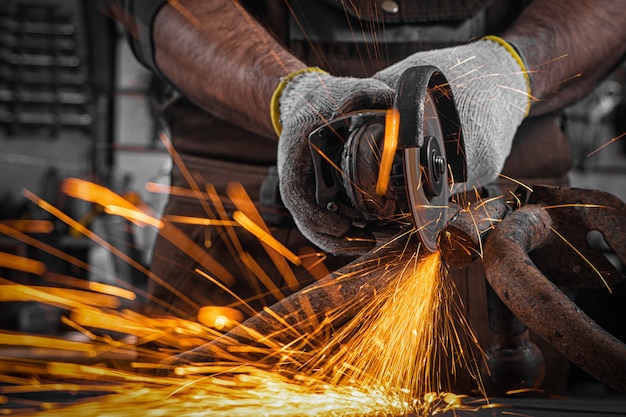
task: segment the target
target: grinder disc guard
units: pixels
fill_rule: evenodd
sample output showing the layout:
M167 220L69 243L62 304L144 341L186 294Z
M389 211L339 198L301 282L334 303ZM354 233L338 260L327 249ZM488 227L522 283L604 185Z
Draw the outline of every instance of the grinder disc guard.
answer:
M424 109L424 143L422 147L412 147L404 149L404 170L409 208L411 212L414 226L424 247L431 252L436 252L438 233L446 224L450 191L446 156L441 127L433 101L428 96Z
M434 66L409 68L400 78L393 107L399 112L399 136L388 189L383 196L375 192L385 133L385 110L366 110L349 113L336 118L312 132L309 138L315 174L317 204L351 218L356 227L404 226L409 224L415 229L423 247L433 253L437 248L438 233L446 226L451 181L464 182L466 176L464 147L459 120L447 80Z

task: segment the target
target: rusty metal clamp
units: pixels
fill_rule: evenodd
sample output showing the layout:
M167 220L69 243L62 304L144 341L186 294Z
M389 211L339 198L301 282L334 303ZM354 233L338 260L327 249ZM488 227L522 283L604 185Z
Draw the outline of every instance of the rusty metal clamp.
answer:
M520 199L527 204L507 215L489 235L484 246L483 265L487 280L498 296L518 318L532 330L544 338L565 356L594 377L620 392L626 392L626 345L600 327L556 286L582 287L613 286L624 279L622 273L588 240L588 234L593 231L601 233L605 243L622 263L626 265L626 248L623 244L626 233L626 205L614 196L600 191L558 187L534 186L532 192L519 194Z

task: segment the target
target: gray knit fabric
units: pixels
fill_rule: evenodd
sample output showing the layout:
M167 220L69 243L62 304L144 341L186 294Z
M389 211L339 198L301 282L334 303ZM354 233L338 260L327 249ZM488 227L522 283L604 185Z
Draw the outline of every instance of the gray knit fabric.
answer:
M468 175L468 187L485 185L494 180L502 170L505 160L510 152L513 138L518 127L524 118L529 101L524 71L508 51L499 43L489 40L480 40L473 43L451 48L429 51L415 54L375 74L374 78L383 81L394 89L403 71L410 67L425 65L437 66L447 78L452 90L458 110L466 144ZM455 192L464 187L460 184L455 187Z
M350 219L317 206L315 198L314 171L307 138L312 131L334 117L350 111L389 107L393 101L393 90L381 81L370 79L361 79L345 77L336 77L316 72L309 72L298 76L288 83L279 100L280 106L280 120L283 128L279 141L277 157L281 196L285 205L292 215L298 227L307 238L326 251L358 254L369 250L374 244L374 238L368 231L353 226Z

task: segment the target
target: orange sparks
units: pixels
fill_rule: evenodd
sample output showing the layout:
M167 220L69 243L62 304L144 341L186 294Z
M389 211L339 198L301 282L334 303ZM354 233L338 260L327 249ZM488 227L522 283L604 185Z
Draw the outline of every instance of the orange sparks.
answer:
M407 400L421 393L437 391L446 381L440 380L443 375L454 375L456 365L470 366L469 371L478 374L477 370L471 369L473 362L463 357L464 343L457 337L458 333L448 324L458 312L449 309L455 303L452 283L445 277L440 254L434 253L423 259L416 258L403 265L397 265L394 278L352 321L341 330L331 343L341 347L340 351L330 359L320 372L337 384L342 386L357 381L366 386L379 387L386 392L407 395Z
M45 220L32 220L8 220L0 221L0 224L5 225L14 229L20 232L27 233L36 234L41 233L45 234L50 233L54 230L54 225L51 221Z
M89 264L58 249L44 243L30 236L4 224L0 223L0 234L6 235L39 249L67 262L70 264L85 270L89 270Z
M62 183L61 190L68 196L98 204L105 207L109 205L122 207L133 210L138 210L137 206L125 198L105 187L88 181L76 178L68 178Z
M46 270L46 266L41 262L20 256L7 253L3 252L0 252L0 267L4 267L38 275L44 274Z
M71 304L76 306L76 303L101 307L106 308L117 308L120 304L118 299L104 294L96 294L78 290L58 288L17 285L8 284L0 286L0 302L29 301L37 301L63 307Z
M129 300L136 300L136 294L131 291L125 290L121 288L97 282L89 282L88 286L91 291L97 292L114 296L122 298Z
M193 307L196 307L195 303L175 288L170 284L154 274L145 267L119 249L104 240L84 226L61 211L46 201L40 198L28 190L23 191L24 196L65 223L72 227L81 233L108 250L150 278L166 288ZM188 253L201 264L209 268L214 267L220 277L227 280L233 281L235 279L225 269L207 254L195 245L188 236L184 235L181 231L173 227L169 228L165 222L163 229L163 234L175 244L186 245ZM186 243L191 241L191 245ZM160 300L153 300L157 302Z
M133 316L115 312L108 313L100 310L92 309L76 309L71 312L70 319L81 326L98 328L130 335L149 340L160 340L169 345L181 349L190 349L197 346L203 342L201 339L183 334L176 334L170 330L166 330L153 325L151 326L149 321L136 321Z
M168 3L176 9L182 15L197 28L201 28L202 26L200 21L184 6L177 0L168 0Z
M119 287L98 282L92 281L86 281L86 280L64 275L52 273L47 273L43 278L46 282L58 284L65 286L70 286L99 293L105 294L129 300L134 300L137 298L134 292L123 289ZM86 297L89 298L90 294Z
M591 267L594 272L600 279L604 285L607 289L609 293L612 293L613 291L608 283L602 275L602 273L582 254L579 249L578 249L571 243L560 233L553 227L551 225L550 229L580 257L585 263Z
M400 123L400 114L398 109L394 108L386 110L384 141L378 178L376 188L376 193L382 196L387 192L394 156L397 148L398 142Z
M229 329L242 322L244 317L241 311L229 307L207 306L200 309L197 317L198 321L206 326L220 330Z
M188 216L166 215L163 217L173 223L190 224L208 226L225 226L230 227L235 226L239 226L238 222L227 220L214 219L193 217Z
M618 136L613 138L608 142L599 147L593 151L587 154L586 156L589 157L593 156L596 153L600 151L611 144L622 138L626 136L626 131Z
M241 256L241 260L245 265L254 275L270 292L274 296L276 300L282 300L285 296L272 280L270 276L263 269L254 258L248 252L244 252L239 256Z
M163 222L143 212L133 209L112 205L105 206L105 211L107 214L116 215L123 217L136 224L142 226L149 225L158 229L161 229L163 226Z
M270 246L290 261L295 265L300 265L301 263L299 258L269 233L264 230L258 225L255 223L241 211L235 211L233 214L233 219L245 229L257 237L262 242Z
M87 356L94 356L95 352L95 348L93 344L86 342L80 342L56 338L41 336L22 334L17 334L5 332L0 332L0 345L11 346L27 347L32 350L33 348L52 349L68 351L80 354L84 357Z
M299 283L293 272L287 263L286 259L299 266L301 261L292 252L271 236L270 230L263 219L252 200L244 188L241 183L230 183L226 191L232 202L237 208L242 213L248 218L253 226L258 226L256 230L263 235L268 237L269 242L265 242L261 241L268 255L291 290L295 291L299 289ZM270 242L275 241L274 247ZM215 197L212 199L217 203ZM240 254L243 251L239 250Z
M261 334L253 328L244 328L245 335L262 346L237 346L223 352L223 362L197 362L169 367L144 361L131 364L137 370L169 369L176 377L156 377L100 366L53 362L47 364L27 363L16 365L22 373L71 379L72 384L43 385L28 380L13 382L14 393L62 390L84 391L91 389L112 394L61 408L59 404L33 403L40 411L53 406L54 415L107 415L122 406L143 415L157 409L162 413L190 416L200 411L215 416L256 416L260 407L269 412L280 402L280 412L285 415L311 416L322 415L331 410L338 415L426 415L434 410L467 410L481 407L465 405L463 396L442 392L438 375L448 375L442 355L450 353L456 366L467 359L461 347L460 336L450 323L454 310L449 309L453 288L443 272L439 253L422 260L415 256L389 268L379 268L379 274L391 274L387 286L355 317L326 343L308 352L299 350L312 338L326 335L321 329L327 324L326 320L317 324L318 328L302 333L283 321L284 328L294 334L294 342L286 345L274 342L271 335ZM143 349L140 344L156 340L174 352L194 348L219 335L209 329L228 330L243 320L242 312L228 307L207 306L200 309L196 323L174 318L150 318L131 311L118 312L99 310L78 302L66 301L71 311L71 324L75 329L98 328L137 336L136 346L91 334L91 342L58 342L50 338L36 338L0 333L0 342L8 346L41 346L67 350L76 358L105 358L104 354L132 361ZM237 354L248 351L276 357L282 362L275 369L262 362L240 364ZM144 352L162 360L163 354ZM283 319L266 309L277 320ZM91 381L101 381L101 387ZM449 371L454 374L454 364Z

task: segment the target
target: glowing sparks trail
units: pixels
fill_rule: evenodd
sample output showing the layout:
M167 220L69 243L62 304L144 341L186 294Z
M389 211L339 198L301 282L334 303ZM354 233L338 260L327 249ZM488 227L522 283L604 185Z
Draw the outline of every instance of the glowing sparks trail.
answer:
M585 156L590 157L605 148L611 144L624 137L626 137L626 132L624 132L619 135L613 138L609 141L591 152Z
M453 283L445 276L439 252L422 259L415 258L403 265L399 265L394 278L366 307L339 332L329 346L340 346L339 352L326 359L327 363L314 365L323 367L321 375L339 386L348 386L357 382L359 386L365 386L398 396L408 403L424 393L449 389L452 381L441 379L454 378L455 368L461 366L477 375L478 369L470 369L475 359L464 356L468 341L474 345L475 341L465 322L463 330L468 332L469 339L463 342L451 323L462 318L459 311L454 309L455 304ZM449 358L441 356L442 352L448 352Z
M415 256L408 261L379 273L393 275L386 287L356 316L316 352L291 352L292 360L270 367L251 364L196 363L176 368L176 377L154 377L124 370L56 362L50 363L29 360L27 364L7 363L2 370L6 375L26 370L36 377L0 389L2 394L48 391L97 392L110 395L92 398L66 407L59 403L37 403L36 407L45 415L49 413L56 416L125 416L153 414L166 415L257 416L261 407L265 416L366 416L416 414L426 415L434 410L473 409L481 406L464 404L462 396L441 392L448 376L454 374L456 367L476 363L466 356L460 334L451 323L455 320L453 289L443 270L439 253L422 260ZM6 334L0 336L0 343L7 345L52 346L92 357L115 353L132 357L134 351L142 352L141 344L151 341L178 351L200 345L221 335L210 328L231 327L231 321L239 322L242 318L237 311L227 308L207 308L201 311L202 319L199 324L178 319L153 319L132 312L108 313L79 302L52 297L42 300L71 310L71 320L77 325L134 335L139 342L132 345L106 337L91 336L88 342L62 342L57 339ZM46 385L43 380L60 377L70 378L74 384ZM137 369L157 368L157 361L132 364ZM308 360L301 364L296 357L300 354ZM166 358L153 352L155 359Z
M273 237L250 219L243 213L239 211L235 211L233 214L233 218L243 227L258 238L262 242L268 244L286 258L296 265L300 265L300 261L298 257L290 251Z
M400 123L400 115L399 110L394 108L386 111L385 130L384 141L381 160L376 188L376 193L379 195L384 195L387 191L390 176L394 157L397 148L398 142Z
M23 271L38 275L40 275L44 273L46 269L45 265L38 261L30 259L24 257L2 252L0 252L0 268L9 268Z
M164 367L161 362L174 355L222 338L222 332L239 325L244 319L240 311L229 307L208 306L201 308L196 322L170 317L165 318L147 317L130 310L118 311L122 300L135 300L133 291L99 283L80 283L75 279L49 274L46 280L80 288L74 289L25 286L3 281L1 301L36 301L66 311L60 321L82 335L76 340L0 332L0 345L14 349L22 345L31 356L27 359L10 361L0 366L0 380L10 385L0 388L0 394L48 392L87 392L105 394L67 406L60 403L30 401L32 409L57 416L70 415L100 416L162 414L228 416L257 415L261 407L266 415L303 416L360 416L416 414L425 415L434 410L467 409L461 397L443 392L451 388L457 368L464 367L477 379L476 361L467 346L477 343L455 302L453 285L443 268L439 252L421 260L417 253L381 262L375 271L386 283L353 318L349 316L352 307L337 299L337 308L328 314L348 322L329 333L330 317L313 320L314 311L307 313L307 331L297 330L276 316L294 338L287 345L251 328L246 333L264 348L238 346L239 350L226 348L216 360ZM171 235L175 229L167 220L158 220L146 209L96 185L78 180L65 182L65 191L70 195L100 204L107 212L124 217L142 227L151 226ZM300 258L278 246L243 190L234 184L228 196L238 209L229 220L221 214L220 224L230 229L235 222L252 233L279 254L294 263L300 263ZM125 360L122 369L42 360L51 349L75 360ZM115 251L85 227L34 195L25 191L26 196L85 235ZM241 252L241 260L276 298L284 298L283 289L278 288L249 254ZM42 265L27 259L6 254L0 260L10 267L43 274ZM169 377L147 376L143 371L162 368L173 371ZM253 352L266 356L257 363L238 355ZM60 379L72 380L71 384L45 382ZM334 285L341 286L344 276L338 276ZM215 202L215 192L206 194ZM123 335L118 341L111 335ZM213 226L210 219L202 224Z
M131 371L38 361L36 348L63 351L77 359L118 358L143 359L131 366L139 370L157 368L159 362L173 353L185 351L220 337L219 331L232 328L243 320L240 312L229 308L207 307L201 309L197 323L174 318L150 318L128 310L116 311L122 299L133 300L136 296L128 290L102 284L76 285L82 290L41 288L5 283L2 293L4 301L35 301L67 310L61 321L84 335L79 341L9 333L0 333L0 344L13 347L24 346L34 357L21 364L18 360L3 365L3 381L17 381L10 375L28 373L35 376L0 389L3 395L17 392L66 391L91 391L111 394L64 408L59 404L33 402L34 408L60 415L129 415L131 409L142 415L149 410L192 416L200 410L211 415L257 415L260 405L268 415L369 415L423 413L434 407L463 407L458 396L439 396L442 385L439 374L445 361L439 355L440 349L462 355L461 347L444 341L459 341L459 337L446 322L453 319L449 311L451 287L442 271L439 254L419 262L416 253L410 262L380 269L380 274L391 274L390 284L369 305L316 351L300 352L297 343L288 348L268 339L264 344L270 348L268 357L281 350L283 357L274 367L262 363L233 366L220 363L194 363L176 368L176 377L167 378L146 376ZM72 195L98 201L109 211L142 225L150 225L163 229L163 225L144 211L114 194L86 182L69 181L64 189ZM27 259L6 254L2 259L10 267L43 273L42 266ZM240 212L233 219L267 243L271 243L271 235ZM87 235L91 233L44 202L27 193L25 194ZM284 296L259 270L256 274L277 297ZM42 381L61 377L71 378L74 384L47 384ZM311 333L294 337L305 341L318 336L321 330L312 329ZM131 342L112 338L110 332L131 336ZM161 352L144 348L145 343L155 343L163 348ZM51 275L50 279L76 284L75 280L67 280ZM250 329L249 333L260 340L269 336L255 333ZM292 253L284 254L294 262L299 259ZM227 360L236 360L236 351ZM334 314L343 314L340 306Z

